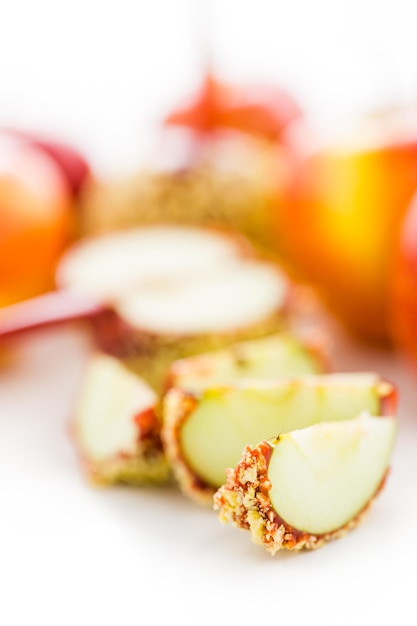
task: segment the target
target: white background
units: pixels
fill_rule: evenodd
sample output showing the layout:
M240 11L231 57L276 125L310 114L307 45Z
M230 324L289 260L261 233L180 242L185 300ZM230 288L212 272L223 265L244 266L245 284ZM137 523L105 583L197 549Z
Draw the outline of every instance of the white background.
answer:
M0 492L1 496L0 539L0 623L9 626L43 625L52 626L135 624L237 624L266 623L319 626L344 626L393 623L414 626L417 619L415 583L417 508L416 484L417 458L416 376L397 357L357 347L340 334L335 335L334 365L340 370L376 370L398 385L400 396L399 433L392 461L391 474L385 488L364 523L349 535L311 553L279 553L273 557L251 542L249 533L221 525L215 513L188 501L174 488L92 488L85 480L67 430L84 360L91 348L86 334L77 328L40 334L15 347L8 364L3 364L0 379Z
M66 430L88 342L82 331L41 333L19 347L13 360L1 367L0 386L0 623L5 626L44 626L184 623L236 624L263 623L330 625L392 623L415 624L417 496L417 419L415 414L417 378L399 358L359 347L338 336L337 349L340 369L376 369L400 385L400 429L390 480L363 527L315 553L267 555L244 534L220 525L214 514L188 502L173 489L93 490L84 480ZM134 168L149 153L160 118L170 105L198 84L205 57L203 42L208 42L219 75L234 80L272 80L292 90L317 125L337 123L376 105L412 101L417 94L416 4L411 0L381 1L367 0L217 1L201 3L183 0L127 1L74 0L65 3L48 0L0 0L0 121L44 130L80 145L101 173L112 173Z
M100 171L118 171L133 167L151 148L156 127L167 108L197 86L209 51L213 66L220 76L232 80L272 81L291 90L314 122L330 124L379 105L413 101L417 96L417 45L415 39L416 6L414 0L294 0L284 2L277 0L74 0L67 2L48 0L0 0L0 122L18 123L51 131L82 146Z

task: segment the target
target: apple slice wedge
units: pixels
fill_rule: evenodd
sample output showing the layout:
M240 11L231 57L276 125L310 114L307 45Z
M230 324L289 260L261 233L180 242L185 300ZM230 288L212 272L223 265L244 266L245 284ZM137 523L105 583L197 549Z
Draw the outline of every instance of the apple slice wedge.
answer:
M328 374L281 378L276 380L241 380L229 385L209 388L195 393L176 387L168 390L163 402L163 416L162 437L166 454L178 483L184 494L201 503L211 504L214 492L226 481L226 468L235 467L246 445L256 445L261 440L326 421L340 421L353 418L366 409L372 415L396 414L397 396L395 387L374 373L364 373Z
M397 429L397 420L394 416L377 417L365 412L352 420L320 423L261 442L256 447L246 446L236 468L227 470L227 482L214 494L214 509L218 511L220 520L251 532L252 539L273 555L280 549L313 549L342 536L361 522L384 485L389 470Z
M129 370L116 358L97 352L92 354L83 373L80 388L76 399L71 422L71 432L73 440L87 474L93 482L103 484L114 484L118 483L131 484L166 483L170 477L170 471L162 448L160 436L160 422L156 410L158 399L154 391L143 381Z
M244 378L267 379L275 379L280 376L295 376L309 374L319 374L327 372L331 369L328 345L324 338L318 335L305 339L286 331L265 337L239 342L225 348L211 351L177 360L169 367L167 379L167 390L172 387L176 387L193 392L201 391L206 388L232 384L237 380Z

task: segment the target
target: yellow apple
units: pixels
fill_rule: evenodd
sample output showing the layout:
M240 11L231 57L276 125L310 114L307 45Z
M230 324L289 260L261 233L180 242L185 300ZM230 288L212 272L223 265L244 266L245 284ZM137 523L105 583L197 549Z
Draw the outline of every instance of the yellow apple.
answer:
M393 268L393 259L400 226L405 210L417 186L417 132L411 129L400 116L400 129L394 122L394 115L376 118L359 133L359 141L354 132L340 141L328 143L313 150L303 158L291 186L287 200L277 216L277 237L285 246L285 253L300 278L312 284L329 307L355 335L367 340L390 341L388 292Z

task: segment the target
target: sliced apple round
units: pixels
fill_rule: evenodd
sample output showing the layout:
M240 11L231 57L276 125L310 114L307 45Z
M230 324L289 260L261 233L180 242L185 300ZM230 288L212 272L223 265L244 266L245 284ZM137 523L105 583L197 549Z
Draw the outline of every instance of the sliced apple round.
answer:
M121 358L132 370L145 378L159 394L163 391L168 367L174 360L211 349L215 349L241 340L268 335L282 328L294 298L295 289L285 273L276 264L256 258L251 247L239 237L228 236L212 230L187 227L155 227L137 230L133 233L118 233L80 244L66 254L58 271L58 283L65 288L109 300L118 315L115 319L97 318L94 328L97 344L100 349Z
M83 375L73 411L71 426L72 437L88 476L96 483L109 484L121 483L128 484L165 483L170 477L170 471L162 447L160 436L160 422L156 410L158 398L153 390L137 376L131 372L117 359L101 353L93 353L90 358Z
M134 327L159 334L194 335L198 334L232 332L238 334L240 330L259 324L283 309L288 295L288 283L284 276L275 265L254 259L245 260L235 259L219 267L190 278L178 276L165 284L146 285L120 300L118 304L118 309L123 318Z
M174 360L231 345L241 340L271 335L284 327L288 313L290 286L285 277L275 265L252 259L224 263L222 267L190 279L138 290L118 303L118 310L123 320L136 331L130 351L124 356L128 366L148 380L160 394L165 388L168 369ZM99 345L103 339L98 332Z
M169 368L167 380L167 388L178 387L193 392L201 391L206 388L234 383L238 379L246 378L267 379L275 379L280 376L294 376L308 374L320 374L330 370L330 358L327 344L322 337L304 339L286 331L265 337L236 343L224 349L214 350L174 361Z
M223 484L226 478L226 469L236 465L246 444L256 445L259 441L324 421L339 421L353 418L366 409L372 415L396 414L396 390L393 385L381 379L376 373L364 373L329 374L305 376L294 378L288 377L275 380L241 380L227 386L214 387L195 393L177 387L169 390L164 398L162 436L167 456L179 485L184 493L195 500L204 503L211 503L214 491Z
M253 541L262 546L273 555L280 549L312 549L320 547L328 541L341 537L360 523L383 486L389 469L397 430L397 420L392 416L376 417L364 412L355 419L337 422L323 422L261 442L255 448L247 445L237 466L227 471L227 482L214 494L214 507L222 521L250 531Z

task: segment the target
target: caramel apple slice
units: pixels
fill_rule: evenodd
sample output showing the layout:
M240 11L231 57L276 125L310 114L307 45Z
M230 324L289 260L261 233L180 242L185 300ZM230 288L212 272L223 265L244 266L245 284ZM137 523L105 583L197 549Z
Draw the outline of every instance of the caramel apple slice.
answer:
M281 329L285 323L295 292L292 282L277 264L256 258L251 247L239 237L228 236L209 229L186 227L155 226L106 236L79 244L66 254L58 271L58 282L63 287L107 300L118 314L112 319L98 316L94 329L98 347L102 350L119 357L134 371L150 383L159 394L163 391L168 367L174 360L231 344L237 341L269 335Z
M200 392L207 388L222 385L232 384L241 378L251 378L273 380L280 376L292 376L323 373L330 370L330 363L327 347L321 336L311 337L308 341L288 332L284 332L261 338L237 343L223 349L215 350L175 361L169 367L167 379L167 390L173 387L180 387L183 391Z
M6 340L37 329L86 320L97 329L109 345L120 352L131 347L131 340L134 329L130 328L118 314L116 300L125 294L129 294L138 287L169 284L173 278L196 275L224 262L229 258L252 256L254 252L248 242L239 236L226 235L218 230L159 226L118 233L107 237L100 237L79 241L71 246L61 258L56 274L56 289L52 291L7 307L3 307L0 313L0 340Z
M353 419L336 422L324 422L283 434L260 443L256 447L246 446L236 469L227 469L227 482L214 494L214 507L218 512L221 521L249 531L254 542L262 546L272 555L282 548L293 550L319 548L332 539L341 537L360 523L384 485L388 473L397 430L397 421L393 416L377 417L365 412Z
M162 448L160 436L160 422L156 411L157 397L154 391L136 375L131 372L116 358L97 352L90 357L83 375L79 392L76 399L71 426L71 430L74 442L88 476L94 483L109 484L121 483L130 484L163 483L169 479L170 471Z
M393 385L383 380L375 373L328 374L281 378L274 381L246 379L225 386L211 387L195 393L176 387L169 390L164 398L162 436L167 457L180 487L186 495L201 503L211 504L213 493L226 481L226 469L237 465L245 445L256 445L261 440L326 421L338 421L355 418L364 409L373 415L395 414L397 394Z
M175 361L169 366L167 381L167 388L180 387L185 391L198 392L206 388L230 384L241 378L272 379L282 376L295 376L307 374L318 374L327 372L331 369L328 346L323 337L318 336L307 339L303 339L287 331L265 337L236 343L226 348L203 353Z

